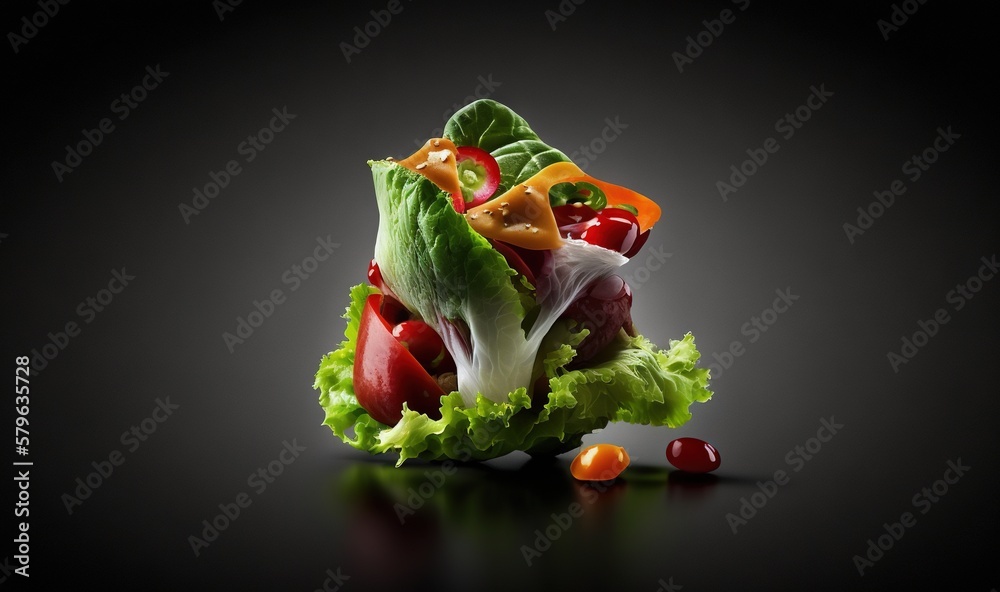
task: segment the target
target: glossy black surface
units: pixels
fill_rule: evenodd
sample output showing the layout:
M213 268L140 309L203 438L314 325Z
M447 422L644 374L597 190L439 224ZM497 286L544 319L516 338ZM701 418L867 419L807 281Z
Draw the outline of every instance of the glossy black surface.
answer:
M341 590L430 589L792 590L917 589L988 591L997 588L998 461L996 355L998 280L985 281L971 299L951 294L997 252L993 14L985 8L926 2L885 40L876 21L891 18L894 4L671 3L656 13L645 4L588 0L552 28L555 0L524 7L410 2L348 63L342 49L385 3L298 3L280 8L246 0L219 19L213 2L67 3L26 44L3 51L7 112L0 225L5 368L77 322L79 331L31 382L31 580L2 571L2 589L217 590L314 590L342 585ZM407 155L477 89L521 113L544 140L583 161L589 174L645 192L665 210L644 249L623 271L634 292L633 318L640 331L663 346L690 330L713 373L714 397L681 429L613 425L583 441L625 445L633 464L616 483L585 487L568 476L569 454L549 462L518 456L463 466L395 462L352 451L329 433L311 385L319 359L341 341L349 287L365 280L378 221L366 159ZM715 444L724 460L716 474L696 478L671 471L663 453L668 441L685 435ZM51 164L107 117L114 130L60 182ZM907 188L852 244L843 228L896 180ZM737 191L722 198L717 185L771 137L780 146ZM179 208L232 160L241 171L187 224ZM285 297L246 341L229 348L223 337L277 288ZM942 307L949 317L897 372L887 357ZM861 577L853 560L908 511L913 523ZM275 108L295 116L250 163L238 146L271 121ZM949 127L960 136L916 179L901 167ZM674 57L727 9L733 20L679 73ZM169 74L122 120L114 102L157 66ZM69 513L66 497L116 450L124 461ZM190 538L239 500L250 503L196 556ZM99 311L89 303L122 267L136 278ZM807 101L814 88L830 93L797 129L775 124ZM285 274L318 251L318 240L340 244L297 284ZM17 31L39 6L28 2L4 5L3 31ZM154 415L166 419L143 441L126 433ZM9 465L2 497L9 512L16 495ZM761 507L742 525L734 517L755 501ZM14 414L5 402L0 423L9 435ZM269 466L279 474L270 483L253 474ZM15 555L10 535L0 557Z

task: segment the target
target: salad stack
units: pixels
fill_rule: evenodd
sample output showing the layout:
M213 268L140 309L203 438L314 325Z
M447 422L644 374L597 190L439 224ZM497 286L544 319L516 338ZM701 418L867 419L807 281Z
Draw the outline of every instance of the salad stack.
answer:
M315 381L327 426L348 445L374 453L397 453L400 464L408 458L482 460L521 450L534 455L563 453L579 446L583 436L614 421L678 427L690 419L690 404L709 400L708 370L697 366L699 355L690 332L663 350L637 332L631 317L632 291L615 271L640 250L660 216L659 205L638 193L584 174L565 154L541 141L525 120L499 102L480 99L452 115L441 138L433 138L407 159L370 161L380 219L368 281L351 288L344 342L322 359Z

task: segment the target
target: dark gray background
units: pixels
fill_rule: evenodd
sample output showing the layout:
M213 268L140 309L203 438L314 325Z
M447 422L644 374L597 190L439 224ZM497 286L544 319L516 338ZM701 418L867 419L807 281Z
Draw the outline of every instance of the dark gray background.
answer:
M743 13L733 3L666 4L660 13L638 3L586 1L553 30L544 16L557 0L524 7L411 2L348 64L339 48L386 3L301 3L281 8L247 0L220 21L210 1L181 3L69 3L17 53L4 48L6 135L0 220L5 364L47 343L122 266L137 278L31 381L31 581L36 589L74 588L88 581L109 589L235 589L316 590L330 569L350 577L341 589L655 589L672 582L686 590L912 588L987 591L1000 585L997 567L996 290L993 280L957 313L945 296L996 252L994 64L988 60L994 11L928 2L885 41L875 23L893 13L890 1L807 7L752 1ZM443 113L476 91L479 75L500 83L491 96L522 114L545 141L569 153L600 135L608 117L629 125L586 169L593 175L639 190L659 202L665 214L646 245L672 254L635 292L634 319L641 332L663 345L691 330L706 363L738 339L747 350L711 382L716 395L680 430L616 424L584 441L624 444L634 466L594 502L568 474L569 455L547 464L518 455L458 469L403 526L392 509L440 466L369 457L340 444L326 427L311 384L319 359L341 341L349 287L364 280L378 219L366 159L405 155L444 123ZM237 154L237 145L284 106L297 117L187 226L177 208ZM104 117L116 118L109 105L158 63L170 75L60 184L50 166ZM180 408L69 516L61 498L122 443L119 437L167 397ZM851 559L876 538L957 460L972 468L861 578ZM663 448L677 436L696 436L716 444L724 461L715 478L686 481L668 470ZM221 337L276 287L288 300L232 354ZM244 491L253 503L196 559L186 539ZM898 178L908 191L851 245L841 227ZM771 136L782 148L725 202L714 185ZM896 374L885 357L943 306L952 319ZM735 536L725 519L778 470L790 471L790 480ZM899 167L949 125L962 136L917 182L907 180ZM736 8L736 19L680 74L671 57L725 8ZM577 500L585 513L529 567L519 551ZM834 95L790 139L779 138L773 125L821 84ZM341 247L292 293L280 278L328 234ZM294 439L307 449L261 494L246 479ZM800 298L752 345L740 327L771 304L779 287ZM785 458L831 417L845 427L797 472ZM5 4L1 29L14 32L39 6L24 2ZM13 590L27 583L4 570L2 587ZM642 278L643 253L623 271ZM2 405L4 430L12 430L12 402ZM3 498L10 509L16 492L8 479Z

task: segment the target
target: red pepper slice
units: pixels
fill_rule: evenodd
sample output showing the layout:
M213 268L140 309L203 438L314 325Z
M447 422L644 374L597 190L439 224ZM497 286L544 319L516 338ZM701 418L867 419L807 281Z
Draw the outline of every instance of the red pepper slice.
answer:
M564 179L567 182L585 181L593 184L600 188L605 194L608 206L631 206L639 213L635 215L641 233L648 230L661 218L661 209L655 202L640 194L627 188L600 180L588 175Z
M353 384L358 403L376 420L387 425L395 425L401 419L403 402L407 403L409 409L425 414L434 419L440 419L440 399L445 393L434 379L392 334L392 327L379 313L383 298L382 294L373 294L367 298L362 312L358 333L353 370Z
M406 320L396 325L392 331L393 336L414 356L424 369L438 373L450 372L454 373L456 369L455 364L438 333L428 324L419 320ZM383 306L383 318L385 318L385 311Z
M488 201L498 188L500 179L500 170L498 164L493 156L484 150L471 146L458 146L456 158L458 178L462 189L462 209L455 208L459 213Z

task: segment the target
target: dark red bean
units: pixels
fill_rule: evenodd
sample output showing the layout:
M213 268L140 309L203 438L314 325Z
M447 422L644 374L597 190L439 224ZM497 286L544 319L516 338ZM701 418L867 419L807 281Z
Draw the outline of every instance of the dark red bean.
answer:
M692 473L707 473L715 470L721 465L721 458L714 446L697 438L685 437L672 440L666 448L666 458L675 468Z

